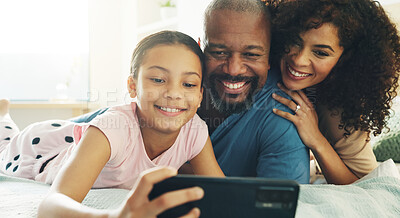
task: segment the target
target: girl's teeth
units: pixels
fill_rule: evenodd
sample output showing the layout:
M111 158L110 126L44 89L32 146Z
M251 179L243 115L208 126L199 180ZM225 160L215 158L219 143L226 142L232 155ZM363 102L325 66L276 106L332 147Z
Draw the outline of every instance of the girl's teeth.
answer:
M228 88L231 89L237 89L243 87L245 84L245 82L232 84L233 83L227 83L223 82L223 85Z
M159 108L162 110L168 112L177 113L175 112L180 112L181 110L173 108L161 107Z

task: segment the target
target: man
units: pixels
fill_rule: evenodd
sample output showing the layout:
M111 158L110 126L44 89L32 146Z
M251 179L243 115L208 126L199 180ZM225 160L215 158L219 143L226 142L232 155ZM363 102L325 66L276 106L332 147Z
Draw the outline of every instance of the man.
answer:
M302 183L309 183L309 155L308 150L301 140L294 125L290 122L272 113L274 107L288 112L290 110L272 99L271 94L280 91L279 95L287 96L276 85L280 78L279 71L272 69L269 74L270 24L269 12L260 0L213 0L205 11L205 29L206 81L206 88L201 106L198 113L208 124L212 142L217 160L225 174L229 176L241 176L292 179ZM78 119L86 123L105 110L101 110L91 115L86 115L86 119Z
M264 4L258 0L213 0L205 11L205 34L206 76L206 90L201 107L197 113L208 123L216 158L226 176L256 176L261 177L294 179L301 183L309 183L309 161L308 150L302 142L293 124L273 114L272 109L277 108L288 111L284 106L276 102L271 96L273 92L280 92L277 83L281 77L277 69L272 69L269 74L270 26L270 18L269 13Z

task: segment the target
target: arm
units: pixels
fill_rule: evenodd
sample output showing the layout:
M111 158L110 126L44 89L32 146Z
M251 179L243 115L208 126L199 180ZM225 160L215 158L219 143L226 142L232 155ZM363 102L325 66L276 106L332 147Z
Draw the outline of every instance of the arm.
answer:
M88 214L102 216L100 212L87 207L83 207L80 203L84 198L93 185L96 179L107 162L111 153L109 142L102 132L98 129L94 127L89 127L82 138L76 149L66 164L58 174L51 188L50 194L44 199L39 208L38 215L40 217L58 217L62 216L69 217L88 217Z
M84 198L92 186L104 166L107 162L111 153L109 143L107 139L100 130L94 127L89 127L83 137L74 154L60 172L53 184L49 195L41 202L38 212L38 217L128 217L132 216L145 217L153 217L167 209L181 204L186 202L200 199L203 195L203 191L198 188L185 189L167 193L149 202L147 197L154 184L169 177L176 175L176 170L169 168L156 168L143 175L138 181L137 189L130 194L128 199L122 207L115 211L100 210L84 206L80 203ZM195 217L199 216L199 209L193 209L186 217Z
M359 179L356 175L352 173L330 144L325 137L321 136L322 137L319 142L319 146L315 146L315 149L312 149L315 157L319 164L327 182L332 184L336 184L343 185L352 183Z
M176 170L166 167L160 168L156 167L142 174L136 186L130 193L125 203L121 208L111 211L94 209L84 206L63 194L57 193L50 194L41 204L39 207L39 217L44 217L48 216L53 217L133 217L154 217L160 213L170 208L192 201L201 199L205 193L200 187L194 187L170 192L166 193L151 201L148 200L148 196L153 186L157 183L172 176L176 175ZM200 213L199 208L195 208L183 217L187 218L192 217L199 217ZM60 209L56 213L50 214L52 209Z
M295 111L298 104L300 108L293 116L293 114L276 109L274 109L274 113L294 123L301 138L304 144L312 150L317 160L328 183L337 184L350 184L358 179L355 174L351 172L327 140L322 134L318 126L318 117L313 105L302 91L288 91L284 86L279 86L282 90L290 96L294 101L288 99L274 94L273 98L279 102L287 106L294 111Z
M193 170L194 174L201 175L213 176L220 177L224 177L224 175L217 162L215 157L210 138L208 136L208 138L205 145L200 153L190 161L190 164Z

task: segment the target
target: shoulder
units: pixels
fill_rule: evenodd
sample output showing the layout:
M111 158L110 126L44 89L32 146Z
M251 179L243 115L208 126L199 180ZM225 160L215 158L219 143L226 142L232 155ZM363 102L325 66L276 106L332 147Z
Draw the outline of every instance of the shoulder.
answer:
M281 73L279 67L271 67L271 68L268 72L266 84L268 86L273 86L275 84L276 87L276 83L281 80Z
M186 160L190 160L199 154L205 145L208 138L209 138L208 129L206 124L196 113L193 118L186 123L182 128L177 139L178 146L180 147L179 152L183 152L186 153L182 156L186 156Z
M136 109L136 102L135 104L134 102L130 104L118 105L110 107L106 112L98 116L91 121L90 124L102 123L104 125L116 125L123 124L128 125L128 123L137 122Z
M253 118L258 124L258 133L261 144L270 148L275 147L279 147L279 150L283 149L300 148L305 147L299 135L296 126L292 122L277 115L272 112L274 108L291 113L294 113L284 105L276 101L272 97L267 99L264 104L265 105L265 109L257 111L257 115ZM284 94L278 93L280 95Z
M302 141L300 137L294 124L291 122L273 113L271 109L276 108L286 111L290 111L286 107L277 102L268 102L273 105L266 108L268 109L259 109L254 115L249 122L252 125L256 126L255 132L256 136L260 149L264 150L265 149L273 153L278 152L288 152L293 150L306 148ZM274 99L270 99L270 101L274 101Z
M196 114L195 114L193 118L188 121L181 129L179 135L179 141L183 141L188 145L186 146L191 146L199 144L203 147L205 143L208 137L209 137L208 130L206 123Z
M329 142L333 145L337 142L344 137L345 130L339 128L340 123L341 119L341 114L343 110L337 108L333 109L329 109L326 105L317 105L317 111L319 123L319 128L322 134L326 137Z
M265 120L260 131L260 137L264 144L270 146L268 147L273 147L273 145L278 145L279 149L293 147L291 148L298 147L303 147L305 146L302 141L300 137L294 124L287 120L274 114L271 114L270 118Z
M256 122L265 127L264 130L272 131L270 130L272 129L284 131L289 128L294 127L293 123L273 113L273 109L278 109L286 112L293 113L293 111L286 106L272 98L272 94L276 94L286 98L291 99L290 97L277 86L277 84L280 80L280 75L275 75L280 72L273 71L272 75L270 70L268 78L272 77L266 85L257 94L256 99L253 106L249 111L250 114L254 114L253 118Z
M277 86L278 82L281 82L281 74L279 68L274 67L269 70L267 77L267 80L261 90L256 94L255 99L254 106L252 109L258 110L262 109L266 109L268 110L263 112L266 113L272 113L272 109L275 108L288 112L290 112L290 109L272 98L272 94L275 93L281 96L286 98L291 99L290 97Z
M102 115L98 116L89 123L89 125L97 127L106 137L110 143L112 155L111 154L112 159L117 156L124 155L125 150L132 142L136 142L140 136L140 130L135 111L135 105L128 104L124 105L113 106Z
M196 114L181 128L181 133L184 134L192 135L193 134L199 135L200 134L206 134L208 137L208 128L206 123Z
M350 129L349 135L345 136L346 131L342 128L339 128L341 118L341 114L342 110L338 109L333 109L329 110L326 106L319 106L317 110L319 121L319 127L321 132L335 149L338 152L343 149L348 149L345 147L352 147L353 150L357 150L359 146L363 147L368 141L368 133L360 130Z
M111 113L122 115L122 114L128 116L135 116L137 106L135 102L132 102L128 104L123 104L110 107L108 111L104 112L106 113L104 114Z

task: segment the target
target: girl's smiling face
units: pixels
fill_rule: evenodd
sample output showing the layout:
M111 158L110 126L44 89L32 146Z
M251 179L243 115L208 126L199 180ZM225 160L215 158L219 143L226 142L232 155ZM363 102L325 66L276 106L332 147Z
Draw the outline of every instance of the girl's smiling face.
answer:
M338 61L342 54L344 49L340 46L340 42L338 36L338 30L332 23L325 23L316 29L311 29L304 33L300 34L299 44L290 47L290 51L282 57L280 65L284 85L291 90L300 90L317 84L323 81L329 74Z
M202 76L202 66L199 57L185 46L179 44L159 45L152 48L147 51L139 70L137 79L129 78L128 85L132 97L132 90L137 98L137 105L138 109L137 113L141 128L151 129L163 133L179 132L180 128L190 120L195 114L201 102L203 90L201 86Z

